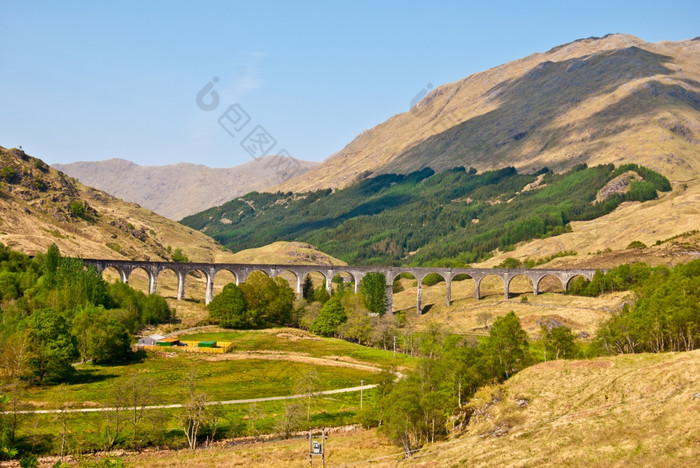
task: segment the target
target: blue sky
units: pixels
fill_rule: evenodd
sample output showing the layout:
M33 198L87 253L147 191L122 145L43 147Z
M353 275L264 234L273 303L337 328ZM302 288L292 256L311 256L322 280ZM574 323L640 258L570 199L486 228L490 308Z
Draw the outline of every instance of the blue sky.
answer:
M322 160L340 149L359 133L410 107L411 100L429 84L436 86L572 40L614 32L629 33L651 42L699 37L700 1L575 2L427 2L337 1L333 2L251 1L10 1L0 0L0 146L22 146L27 152L51 163L120 157L148 166L188 161L224 168L249 161L251 157L241 144L250 135L259 136L261 127L272 140L258 141L276 155L281 149L299 159Z

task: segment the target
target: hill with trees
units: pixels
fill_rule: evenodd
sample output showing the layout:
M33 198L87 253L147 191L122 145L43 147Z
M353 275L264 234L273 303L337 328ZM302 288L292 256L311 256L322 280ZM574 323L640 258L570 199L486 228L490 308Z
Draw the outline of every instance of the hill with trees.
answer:
M284 193L251 193L223 205L183 219L183 224L206 233L233 250L257 247L276 240L301 241L316 245L322 250L349 263L360 264L462 265L487 259L497 248L507 252L520 242L557 235L570 231L570 222L594 219L611 212L625 201L648 201L671 189L670 183L663 175L636 165L588 167L582 164L560 175L544 169L533 174L521 174L511 167L479 174L475 169L456 168L437 173L428 168L406 175L388 174L366 179L340 191L322 190L300 194ZM623 187L600 198L599 192L612 181L629 172L635 175Z

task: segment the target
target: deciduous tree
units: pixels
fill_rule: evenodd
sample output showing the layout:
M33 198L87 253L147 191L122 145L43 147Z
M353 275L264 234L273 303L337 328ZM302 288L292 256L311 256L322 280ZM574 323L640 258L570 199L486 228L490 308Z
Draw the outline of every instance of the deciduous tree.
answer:
M241 289L233 283L229 283L223 288L222 292L215 296L208 306L209 314L210 319L225 328L246 328L249 326L247 314L247 304L243 293Z

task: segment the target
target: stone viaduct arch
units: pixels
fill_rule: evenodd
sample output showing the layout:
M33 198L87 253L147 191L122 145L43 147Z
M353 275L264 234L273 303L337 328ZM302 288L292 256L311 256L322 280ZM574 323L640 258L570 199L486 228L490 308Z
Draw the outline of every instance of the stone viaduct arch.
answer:
M540 282L546 275L558 278L565 292L572 277L581 276L591 280L597 270L589 269L488 269L466 268L414 267L298 265L246 264L183 263L118 260L84 259L84 264L93 266L99 271L112 266L119 274L121 281L128 283L129 276L137 268L145 269L149 279L149 293L154 294L157 290L157 278L162 270L173 270L178 278L177 300L184 300L185 278L190 271L201 271L206 277L206 305L212 300L214 279L217 273L225 270L231 272L236 280L236 284L243 283L253 271L262 271L272 279L283 272L291 272L296 278L296 295L301 298L303 280L306 275L313 272L320 273L324 278L326 290L331 293L331 281L335 275L342 272L351 275L354 280L354 290L358 293L361 280L368 273L379 272L385 275L388 309L393 311L393 281L400 273L410 273L416 278L417 284L416 310L420 315L422 308L422 281L429 273L437 273L445 279L446 287L446 304L450 305L452 279L459 274L469 275L475 283L475 296L477 301L481 298L480 287L482 279L489 275L498 276L503 281L505 299L509 299L509 287L513 278L522 275L530 279L533 286L533 294L538 295Z

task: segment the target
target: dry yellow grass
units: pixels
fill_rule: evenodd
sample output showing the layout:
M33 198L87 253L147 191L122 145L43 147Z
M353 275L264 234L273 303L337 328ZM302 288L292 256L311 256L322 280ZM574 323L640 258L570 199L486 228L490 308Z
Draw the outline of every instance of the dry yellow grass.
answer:
M574 333L584 332L592 336L603 321L610 317L611 313L621 308L624 303L633 300L633 293L625 292L608 294L593 298L563 295L559 292L546 292L534 297L529 282L525 277L516 277L511 284L511 298L505 301L501 279L494 277L487 277L481 283L482 300L476 301L474 297L474 282L470 280L452 282L452 304L447 307L445 297L446 283L439 283L433 286L422 286L423 315L418 318L417 324L420 328L434 322L444 324L446 329L457 333L470 334L487 334L479 317L480 314L486 312L492 315L490 323L498 317L513 311L520 319L523 327L532 338L536 337L540 329L538 322L544 319L554 319L571 328ZM415 280L402 279L405 290L394 295L394 310L407 310L407 314L416 314L416 291ZM545 291L562 291L558 281L547 281L548 277L541 284ZM522 302L524 296L528 302Z
M0 147L0 159L3 166L12 166L18 174L23 174L22 179L10 183L0 182L0 242L12 248L31 255L45 251L54 242L63 254L88 258L100 258L154 260L165 260L170 258L166 247L179 248L193 261L226 261L232 259L232 253L204 234L158 215L135 204L122 201L103 192L87 187L51 168L39 169L42 163L18 150L7 150ZM88 214L91 220L70 216L68 207L73 200L89 205ZM35 177L47 185L46 190L39 190L31 184Z
M326 265L347 265L347 263L342 261L322 252L317 248L309 244L298 242L292 242L278 241L259 248L253 248L240 251L233 254L231 262L240 263L286 264L303 264Z
M191 451L189 450L150 452L126 457L127 465L135 467L166 468L201 468L220 467L224 468L241 467L308 467L308 439L299 438L270 442L247 442L229 447L219 446L206 450ZM355 430L346 432L339 431L331 433L328 437L326 447L327 451L326 466L340 466L360 462L359 466L363 465L362 461L383 456L397 454L397 449L373 430ZM321 466L320 457L314 457L314 466ZM390 459L398 460L396 456Z
M662 467L697 466L700 452L700 403L698 381L700 374L700 350L684 353L630 355L594 359L589 361L552 361L536 365L521 372L500 386L482 389L469 404L474 411L467 429L458 438L426 448L416 456L404 462L401 466L553 466L606 467L649 466Z

